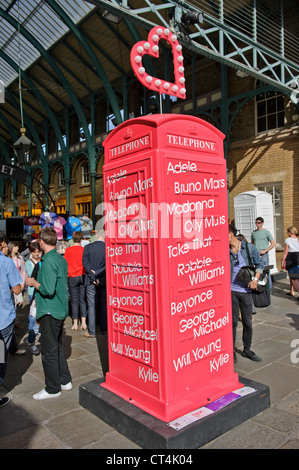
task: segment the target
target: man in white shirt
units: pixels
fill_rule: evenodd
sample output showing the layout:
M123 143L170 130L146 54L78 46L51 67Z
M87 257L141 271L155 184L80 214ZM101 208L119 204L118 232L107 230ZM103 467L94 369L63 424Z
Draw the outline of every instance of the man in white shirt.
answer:
M269 251L275 247L276 243L272 234L268 230L263 227L264 223L264 219L261 217L257 217L255 222L257 227L257 229L252 232L251 237L251 242L255 245L259 252L259 253L263 260L265 266L269 265ZM270 274L269 279L270 293L272 290L272 282Z

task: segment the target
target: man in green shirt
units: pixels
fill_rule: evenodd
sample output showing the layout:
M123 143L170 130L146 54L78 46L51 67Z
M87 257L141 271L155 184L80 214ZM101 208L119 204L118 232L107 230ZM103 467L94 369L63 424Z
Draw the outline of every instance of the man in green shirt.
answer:
M257 217L255 222L257 227L257 229L252 232L251 237L251 242L255 245L259 252L259 253L263 260L265 266L269 265L269 251L274 248L276 244L274 239L272 235L268 230L263 228L264 223L264 219L261 217ZM270 290L272 290L272 284L271 277L269 274L269 280Z
M61 396L61 390L70 390L72 387L71 377L65 356L62 341L64 320L68 315L68 298L67 283L68 269L66 260L56 252L57 234L53 227L46 227L40 231L39 240L40 246L44 253L41 260L41 264L36 281L34 278L28 278L26 284L36 289L36 301L37 311L36 318L40 325L42 362L45 376L45 388L32 396L36 400L41 400Z

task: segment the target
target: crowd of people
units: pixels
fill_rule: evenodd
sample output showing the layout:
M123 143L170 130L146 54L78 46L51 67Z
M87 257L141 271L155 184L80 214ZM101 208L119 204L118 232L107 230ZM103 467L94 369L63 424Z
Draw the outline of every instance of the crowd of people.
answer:
M16 313L23 307L26 288L29 302L28 336L25 342L29 351L35 355L41 354L46 386L40 391L33 395L33 399L42 400L60 396L62 390L72 390L72 379L64 352L62 341L64 321L70 314L72 318L72 330L77 333L81 327L85 338L96 338L96 327L98 323L102 334L106 334L107 328L105 245L105 231L96 232L96 239L89 243L82 243L83 233L75 230L72 236L72 242L62 255L57 248L57 234L53 227L45 227L40 232L38 240L30 242L27 261L22 258L17 243L8 241L5 235L0 233L0 274L2 281L0 292L0 387L5 377L8 354L23 354L27 351L18 347L14 331L17 326ZM263 360L251 350L252 338L252 316L255 312L251 293L258 288L259 280L269 262L268 252L276 246L272 233L263 228L264 220L259 216L256 220L256 230L252 231L250 243L239 233L233 225L229 225L229 241L231 276L232 317L234 361L237 361L235 345L238 322L241 318L243 330L242 338L243 346L242 356L257 362ZM296 227L288 227L281 267L291 274L299 274L299 244ZM253 264L255 274L246 285L238 276L241 268ZM295 288L299 293L299 278L290 278L290 295L295 295ZM0 401L0 407L8 403L9 397L2 397ZM36 338L41 333L41 352L36 344Z
M24 260L19 251L19 243L9 242L4 233L0 234L0 271L3 287L0 291L0 387L6 375L8 354L25 354L27 350L17 347L15 328L19 326L15 316L24 304L24 295L28 295L29 304L28 335L25 342L29 351L35 355L41 355L45 381L45 388L33 395L33 399L42 400L60 396L62 390L72 390L72 379L65 356L62 342L64 321L70 314L73 322L72 330L79 331L79 322L86 338L94 338L96 334L96 326L99 322L102 335L107 333L107 322L105 260L105 235L103 231L96 232L96 239L91 243L81 245L83 232L73 232L72 242L62 256L57 250L57 234L53 227L45 227L40 231L38 240L33 241L29 244L28 259ZM0 407L8 403L9 397L2 397L0 401ZM41 351L36 344L36 337L41 334Z
M256 309L252 297L252 291L258 290L258 282L265 271L267 273L270 293L272 292L272 286L269 261L269 251L273 249L276 245L274 238L270 232L264 228L264 219L258 216L255 221L256 225L256 230L252 231L250 243L242 234L238 234L238 230L231 224L229 226L229 234L231 281L232 313L234 358L234 362L237 363L236 347L235 349L236 332L239 320L241 320L243 329L242 337L243 347L242 356L259 363L262 359L251 350L252 338L253 333L252 324L252 315L256 313ZM299 245L297 228L293 226L287 229L287 237L285 241L285 247L281 263L282 269L286 269L289 274L299 274ZM254 275L249 283L245 283L238 275L242 267L251 266L252 264L254 268ZM290 276L290 292L287 294L295 296L295 288L299 293L299 278L293 279Z

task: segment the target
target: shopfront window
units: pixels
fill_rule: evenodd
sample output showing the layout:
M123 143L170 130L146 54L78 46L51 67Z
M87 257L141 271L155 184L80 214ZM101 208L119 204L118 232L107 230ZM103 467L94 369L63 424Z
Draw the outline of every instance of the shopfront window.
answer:
M60 205L58 205L56 206L56 210L57 214L65 214L66 212L66 205L64 204Z
M76 214L81 215L87 215L90 219L91 217L91 202L80 202L76 204L77 208L76 209Z

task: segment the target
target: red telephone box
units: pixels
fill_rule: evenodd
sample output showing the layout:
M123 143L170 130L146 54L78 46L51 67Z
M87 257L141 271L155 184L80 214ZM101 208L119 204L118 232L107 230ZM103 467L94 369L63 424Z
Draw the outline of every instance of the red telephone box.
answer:
M106 246L109 370L102 386L160 419L169 422L242 386L234 369L232 331L226 166L223 154L223 134L207 122L191 116L164 114L136 118L119 125L105 140L104 190L106 209Z

